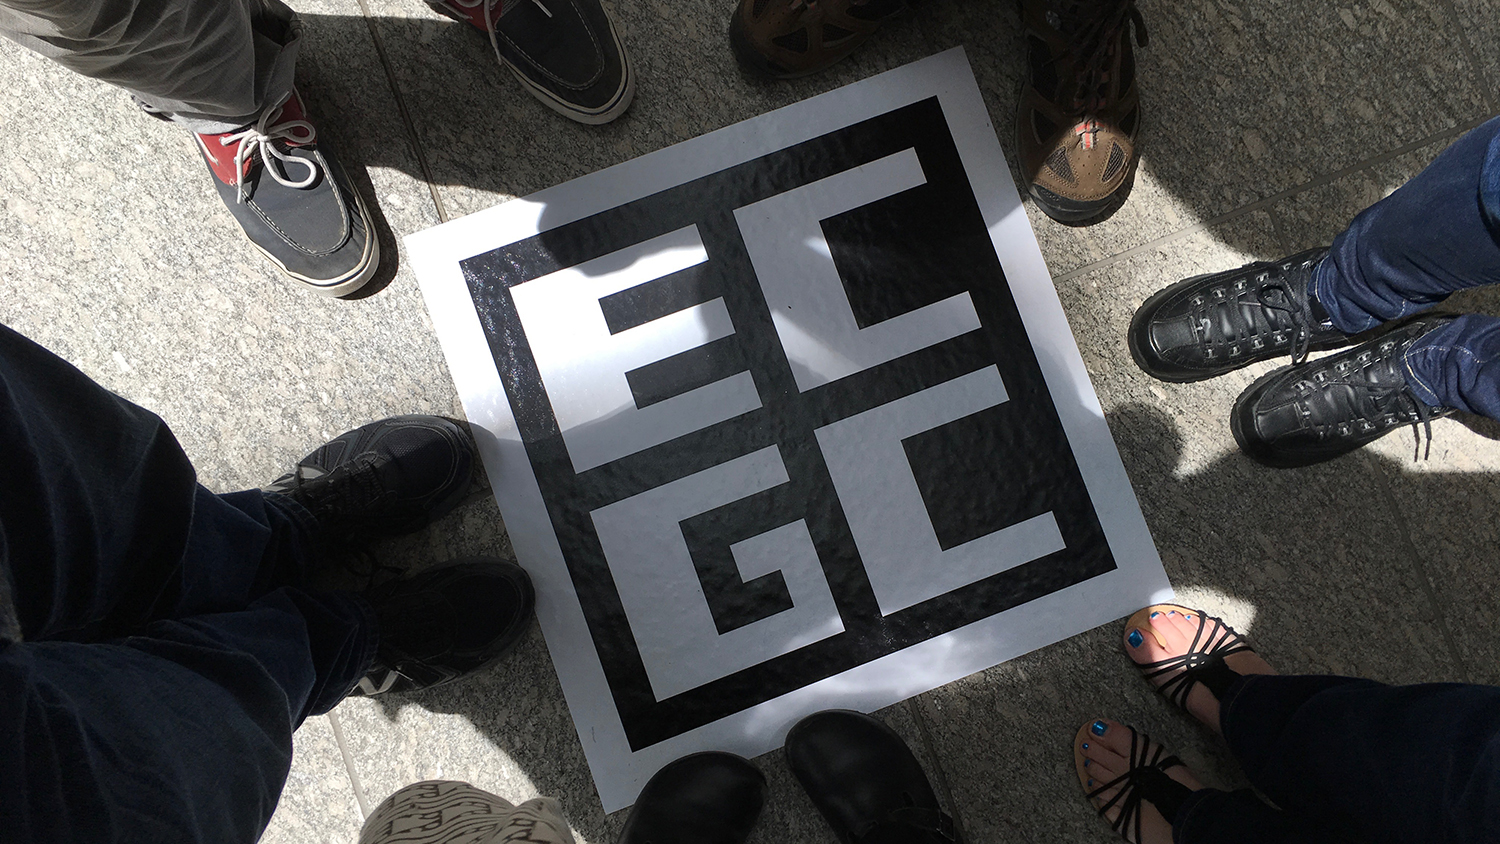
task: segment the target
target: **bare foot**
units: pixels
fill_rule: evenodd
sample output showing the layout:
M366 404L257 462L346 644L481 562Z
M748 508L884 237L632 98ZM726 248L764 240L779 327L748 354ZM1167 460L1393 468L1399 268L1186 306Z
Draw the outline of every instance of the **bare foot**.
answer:
M1074 748L1076 771L1091 802L1126 840L1135 844L1172 844L1172 827L1155 804L1143 794L1135 813L1121 819L1121 815L1128 803L1129 794L1121 794L1122 790L1140 788L1139 781L1108 785L1132 770L1132 748L1135 766L1149 767L1169 755L1158 744L1127 726L1107 719L1099 719L1085 724L1076 735ZM1201 789L1202 785L1184 765L1178 764L1161 771L1168 777L1186 787L1189 792Z
M1142 669L1153 684L1200 721L1220 732L1220 704L1214 692L1202 682L1191 682L1184 702L1180 688L1184 681L1177 680L1192 664L1201 665L1207 661L1204 657L1216 648L1225 649L1244 643L1237 633L1221 620L1184 607L1164 604L1146 608L1134 614L1127 623L1124 636L1126 652ZM1244 649L1223 657L1223 664L1232 672L1240 675L1277 673L1268 663L1252 650ZM1147 670L1149 664L1164 663L1155 669ZM1198 656L1186 659L1190 651Z

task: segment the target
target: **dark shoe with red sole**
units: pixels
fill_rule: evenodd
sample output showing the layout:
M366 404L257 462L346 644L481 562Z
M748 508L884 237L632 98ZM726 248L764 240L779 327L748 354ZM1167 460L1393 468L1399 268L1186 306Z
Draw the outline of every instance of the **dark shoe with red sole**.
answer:
M289 277L322 295L342 296L355 292L373 277L379 265L378 243L368 211L326 140L320 140L299 94L293 91L286 99L266 111L254 124L233 132L194 135L221 198L251 243Z

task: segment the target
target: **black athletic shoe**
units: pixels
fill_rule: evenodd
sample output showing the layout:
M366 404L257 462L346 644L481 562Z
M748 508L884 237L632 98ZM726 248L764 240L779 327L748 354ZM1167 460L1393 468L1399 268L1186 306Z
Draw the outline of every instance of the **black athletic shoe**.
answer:
M619 844L742 844L747 840L763 806L765 786L764 776L744 758L726 752L710 751L690 755L671 762L655 774L643 788L618 840Z
M456 423L437 416L410 415L387 418L345 433L304 457L293 470L263 489L290 496L313 514L328 541L345 542L359 538L397 535L418 530L453 509L467 494L475 464L472 441Z
M1332 325L1325 310L1308 291L1313 269L1327 253L1326 247L1304 251L1276 262L1256 262L1234 270L1185 279L1151 296L1134 314L1128 334L1130 352L1139 366L1152 377L1171 382L1191 382L1217 376L1259 361L1290 354L1294 363L1302 362L1310 350L1334 348L1349 343L1349 336Z
M214 179L217 192L252 244L288 276L321 294L338 297L356 291L371 279L379 266L378 243L368 211L326 141L320 141L295 90L285 101L268 110L255 124L232 133L194 135Z
M635 94L635 78L626 52L611 19L598 0L426 0L433 9L457 20L466 22L488 33L499 62L511 71L531 93L549 107L568 118L587 124L604 124L625 113Z
M789 767L843 844L959 844L961 840L951 817L944 813L919 763L899 735L877 719L851 710L830 710L809 715L793 727L786 738L785 752Z
M1415 340L1452 319L1437 317L1414 321L1376 339L1303 365L1279 369L1255 381L1237 400L1231 414L1231 428L1239 447L1251 458L1275 468L1305 466L1351 452L1405 424L1424 425L1429 451L1431 438L1430 420L1452 414L1454 409L1426 405L1413 394L1406 380L1405 354Z
M533 614L535 599L531 580L520 566L494 559L474 558L449 564L382 585L367 595L377 617L379 641L375 663L350 693L353 697L412 691L441 685L493 664L511 651L522 637Z

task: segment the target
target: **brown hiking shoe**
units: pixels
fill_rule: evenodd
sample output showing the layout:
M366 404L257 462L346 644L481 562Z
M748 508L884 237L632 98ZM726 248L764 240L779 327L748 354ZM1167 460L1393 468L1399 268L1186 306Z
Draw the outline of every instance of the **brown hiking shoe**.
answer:
M1022 91L1017 120L1017 142L1021 164L1030 184L1030 194L1047 215L1064 224L1084 225L1106 217L1122 204L1132 183L1137 159L1135 140L1141 122L1130 31L1140 46L1147 45L1146 26L1133 0L1020 0L1028 40L1030 72Z
M729 30L730 43L741 66L754 73L781 79L788 79L817 72L844 58L870 37L884 22L908 8L905 0L742 0L731 19Z

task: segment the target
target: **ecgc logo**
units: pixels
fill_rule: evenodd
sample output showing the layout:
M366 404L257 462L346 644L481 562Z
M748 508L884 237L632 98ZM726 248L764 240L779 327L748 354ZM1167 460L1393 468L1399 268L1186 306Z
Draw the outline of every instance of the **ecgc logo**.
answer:
M464 260L464 273L630 745L639 749L1113 569L1114 562L941 110L935 97Z

